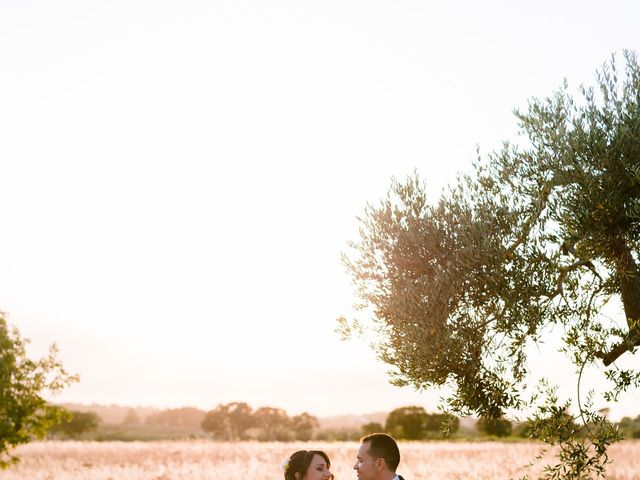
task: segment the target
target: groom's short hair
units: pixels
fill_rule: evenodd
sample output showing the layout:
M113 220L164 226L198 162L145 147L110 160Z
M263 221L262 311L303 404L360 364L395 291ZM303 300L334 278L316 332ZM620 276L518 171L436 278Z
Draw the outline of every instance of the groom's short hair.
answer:
M370 443L369 454L374 458L380 458L384 459L390 471L395 472L400 462L400 454L398 446L395 440L390 436L384 433L376 433L365 436L361 439L361 443Z

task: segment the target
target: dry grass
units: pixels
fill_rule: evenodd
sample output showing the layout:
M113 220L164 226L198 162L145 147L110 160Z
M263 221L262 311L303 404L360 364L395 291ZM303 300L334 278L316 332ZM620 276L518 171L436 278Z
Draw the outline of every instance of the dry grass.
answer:
M22 459L20 464L0 474L3 480L191 480L242 478L246 480L277 480L283 478L278 466L294 451L300 449L324 449L332 459L332 470L338 480L356 480L352 467L358 444L353 442L335 443L216 443L203 441L129 443L113 442L98 443L90 442L39 442L20 447L17 452ZM401 443L402 462L399 471L408 480L493 480L517 477L528 472L522 467L541 450L540 444L487 442L469 443L435 442L431 443ZM611 480L628 480L640 478L640 441L626 441L611 448L611 455L615 462L609 467L607 478Z

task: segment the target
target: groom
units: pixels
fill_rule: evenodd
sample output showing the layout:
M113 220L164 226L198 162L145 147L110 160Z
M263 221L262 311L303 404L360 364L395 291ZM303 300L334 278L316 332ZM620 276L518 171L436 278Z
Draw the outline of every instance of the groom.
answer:
M389 435L382 433L375 433L361 438L362 443L357 454L357 460L353 468L356 469L358 480L405 480L395 473L400 460L400 455L398 446L395 440Z

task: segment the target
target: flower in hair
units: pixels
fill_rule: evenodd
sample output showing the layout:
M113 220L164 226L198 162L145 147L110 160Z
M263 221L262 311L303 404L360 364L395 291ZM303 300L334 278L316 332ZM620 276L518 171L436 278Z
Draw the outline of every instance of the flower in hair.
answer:
M290 459L291 458L287 458L283 463L282 461L281 467L280 465L282 471L285 473L286 473L289 467Z

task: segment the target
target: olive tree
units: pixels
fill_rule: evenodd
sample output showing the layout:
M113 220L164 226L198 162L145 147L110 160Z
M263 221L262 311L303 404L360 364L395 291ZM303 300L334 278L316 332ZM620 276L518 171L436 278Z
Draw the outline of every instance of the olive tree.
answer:
M67 373L58 359L55 346L51 347L48 356L38 360L32 360L27 357L25 347L27 341L21 337L18 331L9 327L4 316L0 312L0 469L8 467L19 459L10 453L12 448L30 441L35 438L42 438L50 427L66 418L66 410L46 401L43 395L58 392L78 378Z
M506 141L501 149L475 161L471 172L461 176L433 203L428 202L423 180L416 173L403 182L393 181L387 196L378 204L369 204L360 220L360 237L342 258L353 277L360 308L373 320L374 346L380 358L392 366L392 382L421 389L446 385L452 393L445 402L453 412L500 419L505 412L533 411L536 437L561 446L561 462L546 472L549 477L585 478L592 473L603 474L607 462L606 447L617 439L616 430L583 399L576 413L587 436L565 427L568 407L548 385L544 396L526 395L527 347L543 340L552 325L564 332L562 349L575 364L578 377L586 365L599 363L612 387L603 394L614 401L620 393L639 384L638 372L614 366L619 356L633 355L640 342L640 281L638 259L640 240L640 70L635 53L625 52L624 74L619 77L615 57L598 71L596 88L581 87L575 96L570 93L567 82L549 98L530 100L527 111L515 111L523 141L519 146ZM359 320L340 317L339 331L347 336L368 326ZM603 308L616 299L624 307L624 321L617 323L604 314Z

